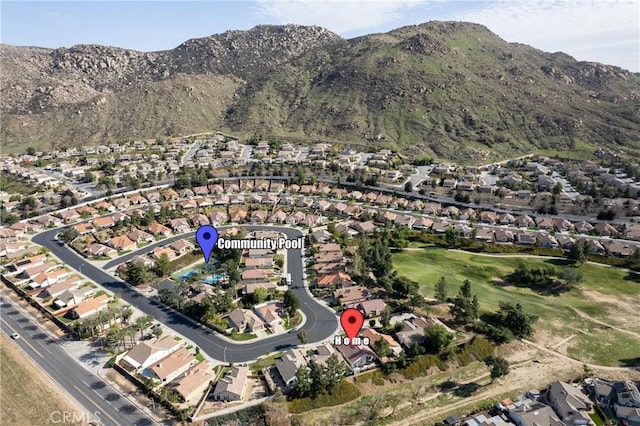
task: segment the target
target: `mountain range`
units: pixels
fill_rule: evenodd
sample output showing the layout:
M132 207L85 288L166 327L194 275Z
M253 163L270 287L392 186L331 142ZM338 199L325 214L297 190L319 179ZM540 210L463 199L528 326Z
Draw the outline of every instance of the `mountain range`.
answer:
M261 25L247 31L235 31L187 41L171 51L144 52L94 45L54 49L0 45L2 80L0 103L0 136L5 147L35 146L47 150L67 145L180 135L222 129L236 134L385 146L398 149L409 155L465 160L514 155L537 151L591 151L603 147L634 154L640 153L640 75L614 66L578 61L563 53L547 53L523 44L507 43L482 25L458 22L431 22L347 40L321 27L290 25Z

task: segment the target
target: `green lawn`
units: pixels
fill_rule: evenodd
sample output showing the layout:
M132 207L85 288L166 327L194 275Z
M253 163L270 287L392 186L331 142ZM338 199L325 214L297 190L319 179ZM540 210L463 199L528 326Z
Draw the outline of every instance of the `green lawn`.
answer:
M277 352L277 353L256 361L250 364L249 365L250 371L255 374L261 371L264 367L275 364L275 360L282 358L283 354L282 352Z
M594 318L624 329L634 331L633 320L618 313L615 300L623 301L627 305L640 311L640 285L637 279L624 270L597 265L587 264L580 267L585 279L573 290L558 296L544 296L528 288L501 285L494 281L512 272L520 261L532 265L552 265L559 267L566 265L566 261L540 258L492 257L443 249L426 249L422 251L405 251L393 254L394 264L398 274L420 283L420 292L427 297L434 297L434 285L443 275L448 280L450 297L455 295L464 279L469 279L472 284L472 292L479 297L481 311L494 311L501 300L522 304L527 311L540 317L536 328L544 331L552 336L567 337L580 329L594 335L581 335L568 346L573 349L573 356L607 365L616 365L621 363L620 359L631 358L633 345L639 346L640 342L625 333L606 331L607 346L599 345L600 337L598 331L602 328L592 321L577 316L573 307ZM597 301L585 295L602 295L608 301ZM611 358L612 351L620 356ZM602 356L597 354L602 349Z
M244 341L253 339L257 338L257 335L253 333L245 332L247 333L239 333L233 332L229 337L234 340L239 341Z

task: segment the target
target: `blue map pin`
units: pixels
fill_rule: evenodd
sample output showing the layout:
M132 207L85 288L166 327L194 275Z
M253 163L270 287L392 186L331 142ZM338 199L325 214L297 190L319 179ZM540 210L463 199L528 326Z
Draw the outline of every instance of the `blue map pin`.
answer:
M218 232L213 226L209 225L200 226L196 232L196 240L201 249L204 256L205 262L208 263L211 253L218 239Z

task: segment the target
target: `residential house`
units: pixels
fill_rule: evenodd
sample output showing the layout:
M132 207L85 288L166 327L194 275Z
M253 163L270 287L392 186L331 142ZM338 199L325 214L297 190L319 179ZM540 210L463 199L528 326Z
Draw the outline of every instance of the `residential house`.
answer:
M208 363L205 360L188 369L184 374L173 380L171 384L172 388L188 402L198 401L205 390L213 379L213 375L210 370Z
M171 219L170 222L170 226L174 233L179 234L185 233L190 231L191 229L187 219L185 218L177 218L175 219Z
M336 348L351 369L356 371L373 363L378 359L374 352L367 346L359 345L349 346L351 345L338 345Z
M351 286L338 289L334 291L333 296L335 301L343 306L347 306L355 303L364 301L368 299L371 295L369 291L366 287L360 286Z
M286 220L287 216L286 213L280 210L278 210L272 214L268 219L269 224L270 223L282 223Z
M295 348L290 350L286 351L280 359L276 360L275 366L276 370L282 379L288 390L292 389L296 383L296 374L299 367L306 366L306 362L301 354Z
M228 326L231 328L235 327L239 333L252 332L264 329L265 324L255 313L250 310L244 309L235 309L228 314Z
M495 212L491 211L482 211L480 214L480 220L482 223L491 224L496 224L498 219L498 216Z
M530 216L526 215L521 215L516 218L515 222L518 227L523 228L529 228L534 226L535 222Z
M267 281L273 274L273 270L269 269L247 269L242 272L241 277L243 281L251 282L262 281Z
M536 245L535 244L537 240L536 234L532 232L524 231L519 231L515 233L515 240L516 244L530 246Z
M508 414L510 419L518 426L565 426L563 422L562 423L551 407L540 402L534 402L531 404L522 404L519 406L509 410Z
M348 306L360 310L364 314L365 318L372 318L379 317L384 311L386 307L386 303L381 299L370 299L372 300L367 300L357 303Z
M9 266L10 269L18 273L22 273L26 269L36 266L44 264L44 263L47 258L47 256L43 254L37 254L39 255L32 256L24 259L18 260Z
M182 255L191 252L195 249L195 245L188 240L184 239L176 240L169 244L169 248L179 255Z
M577 223L574 226L576 232L582 234L587 234L591 232L594 228L594 227L591 223L584 221Z
M594 225L595 229L598 231L598 235L600 236L609 237L617 237L619 234L619 232L615 227L608 223L604 223L600 222Z
M93 219L93 223L96 228L109 228L115 226L115 221L113 217L114 216L108 216L104 217L100 217Z
M158 260L164 255L165 255L171 260L177 257L176 252L170 248L168 247L154 247L152 251L152 257L157 260Z
M327 274L318 275L316 279L316 285L321 288L351 287L355 284L347 273L339 271L335 271Z
M49 297L51 298L55 298L64 292L70 290L77 289L82 283L75 278L70 278L63 281L59 281L45 288L40 295L41 297L45 298Z
M283 323L283 321L279 314L279 304L273 301L271 302L267 302L253 307L254 312L270 327Z
M149 232L152 234L157 237L160 236L167 237L171 235L171 230L167 227L161 224L154 222L149 227Z
M551 230L555 228L555 221L554 219L550 217L539 216L535 218L535 221L536 225L539 229L546 230Z
M579 389L567 383L557 381L550 384L547 389L547 400L563 422L574 425L586 425L593 423L588 413L592 408L592 404L587 395L583 394Z
M539 233L536 238L537 238L537 243L538 243L540 247L554 249L559 247L559 244L555 236L550 234L544 233Z
M140 244L141 243L150 243L154 241L154 237L151 234L144 231L137 229L133 230L127 234L127 237L136 243Z
M132 348L122 359L126 366L133 370L142 371L172 353L178 350L182 345L178 342L174 340L174 336L167 334L155 339L141 342Z
M68 223L73 222L80 219L81 217L79 213L74 209L70 209L65 211L59 212L59 215L64 222L64 223Z
M555 236L556 239L558 244L561 249L568 249L575 243L575 239L567 235L557 233Z
M136 243L130 239L127 235L120 235L122 236L117 236L109 240L106 244L119 251L123 251L132 250L136 248Z
M597 378L595 378L590 384L591 390L593 394L595 400L600 406L607 407L615 401L616 393L614 388L613 383Z
M152 364L147 370L145 375L147 375L161 382L169 382L186 371L197 362L196 358L184 347L182 347L176 351L169 354L165 357Z
M96 313L102 310L107 309L108 305L109 296L105 294L96 297L82 302L75 307L75 308L71 310L70 315L75 319L81 319L87 317Z
M220 211L216 211L211 214L211 223L214 224L220 224L227 223L228 221L228 215L224 212Z
M370 342L370 347L375 350L375 345L377 341L382 340L386 340L391 350L395 355L399 355L402 350L402 346L391 336L384 334L380 333L376 330L372 328L367 328L360 334L364 338L368 338Z
M483 242L493 242L494 240L494 230L489 228L481 227L477 228L475 228L476 240Z
M455 332L435 318L416 317L412 314L411 317L403 321L403 329L395 334L397 339L404 346L408 347L415 343L421 343L425 341L424 330L428 325L439 325L445 328L448 332L452 333Z
M88 247L87 252L90 256L102 256L111 258L117 256L117 252L114 248L101 244L97 243L93 243Z
M230 373L228 374L222 379L218 381L213 392L213 399L217 401L239 401L243 399L247 383L249 371L249 367L242 365L234 366Z
M613 383L614 388L616 392L616 401L617 405L628 407L633 407L640 408L640 392L637 386L632 382L627 380L625 381L618 381Z
M374 231L376 227L373 221L368 221L362 222L358 221L354 224L353 228L362 233L370 233Z
M191 220L193 225L197 228L201 226L210 224L210 221L208 217L204 214L199 213L194 216Z

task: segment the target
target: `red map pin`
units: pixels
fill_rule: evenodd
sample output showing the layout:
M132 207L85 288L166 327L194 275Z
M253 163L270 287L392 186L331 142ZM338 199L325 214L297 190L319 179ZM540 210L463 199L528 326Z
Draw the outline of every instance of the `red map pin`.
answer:
M361 311L357 309L353 308L348 308L341 313L340 322L342 327L347 335L349 339L350 346L353 347L353 339L357 336L361 329L363 325L364 321L364 317Z

